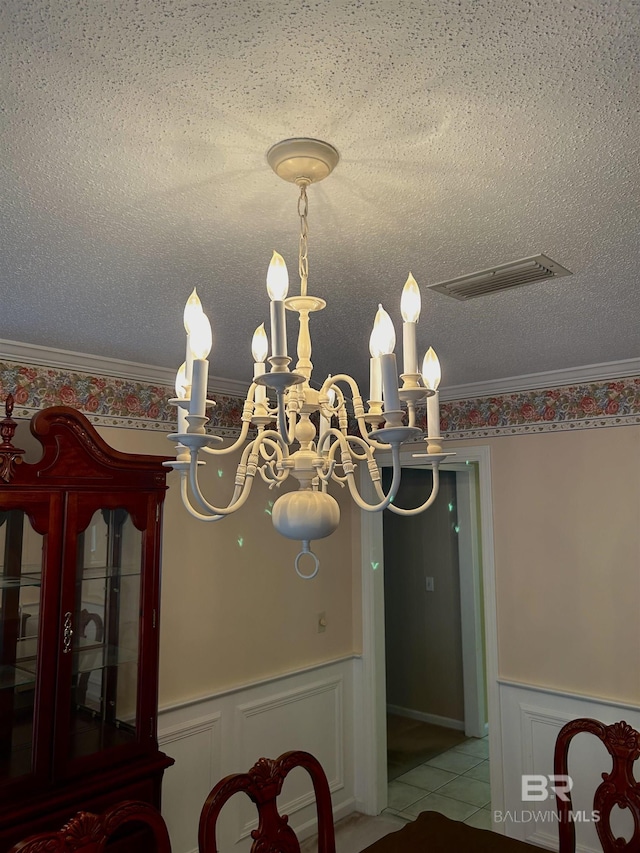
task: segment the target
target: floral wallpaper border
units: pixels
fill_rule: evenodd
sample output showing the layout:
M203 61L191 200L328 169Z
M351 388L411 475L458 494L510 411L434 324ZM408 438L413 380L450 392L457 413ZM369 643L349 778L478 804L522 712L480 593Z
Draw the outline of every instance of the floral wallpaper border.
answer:
M14 418L31 418L37 411L51 406L66 405L78 409L94 424L165 432L169 433L176 430L176 408L167 401L176 394L172 388L122 378L89 374L77 371L0 361L0 400L12 393L15 399ZM211 420L209 425L216 434L234 436L239 432L243 400L227 395L216 395L216 407L210 411Z
M444 437L449 440L640 424L640 375L623 378L445 402L441 403L441 429ZM77 371L0 361L0 391L3 400L11 392L15 399L14 417L29 418L38 410L55 405L69 405L81 411L95 424L167 432L176 430L175 408L168 403L174 389L121 378L88 374ZM236 436L240 430L243 399L216 393L216 407L210 411L210 431L223 436ZM424 407L418 411L420 425L424 426Z
M477 438L493 436L565 431L570 430L640 424L640 375L613 380L604 380L552 388L538 389L453 401L442 402L440 406L441 432L448 440ZM424 426L423 413L421 422Z

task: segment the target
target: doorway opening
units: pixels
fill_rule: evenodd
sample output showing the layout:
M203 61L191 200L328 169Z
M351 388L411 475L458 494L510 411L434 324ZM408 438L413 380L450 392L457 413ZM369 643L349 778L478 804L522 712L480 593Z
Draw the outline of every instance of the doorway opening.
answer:
M485 692L486 671L482 631L464 635L462 625L482 622L482 592L477 509L477 465L472 464L441 471L438 497L427 513L409 517L385 512L383 523L386 701L388 804L402 816L413 817L423 809L441 811L455 819L475 821L475 826L490 827L490 794ZM433 476L429 468L403 466L403 479L397 496L398 504L407 508L419 506L431 489ZM388 489L391 471L386 467L383 478ZM477 585L481 594L476 597L467 593Z
M452 472L455 478L460 574L460 626L463 654L464 730L458 733L480 739L486 736L486 721L490 721L489 737L491 798L494 808L500 808L503 796L499 697L497 675L497 628L496 623L490 452L488 446L456 447L456 462L441 465L441 472ZM385 597L384 578L391 570L388 565L385 571L383 521L381 515L363 512L361 516L363 632L363 715L366 722L362 732L366 786L362 793L363 806L369 814L379 814L388 804L387 740L387 678L385 632ZM436 575L423 570L423 598L436 595ZM411 449L402 452L403 469L421 468ZM434 507L415 518L419 527L433 511ZM427 577L434 577L434 591L426 592ZM446 501L447 520L451 514ZM424 475L428 469L422 468L419 474Z

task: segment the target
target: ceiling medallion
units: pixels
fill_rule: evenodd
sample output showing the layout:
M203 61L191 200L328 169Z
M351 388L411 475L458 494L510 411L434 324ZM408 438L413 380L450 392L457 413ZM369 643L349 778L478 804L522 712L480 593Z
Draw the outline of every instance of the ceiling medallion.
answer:
M186 358L176 377L176 397L171 402L178 407L178 432L168 437L177 443L176 459L164 464L180 472L182 500L190 514L203 521L218 521L244 507L257 473L273 489L292 476L299 482L298 490L280 495L273 504L272 524L281 535L303 543L294 563L299 576L310 579L318 573L319 561L310 546L312 541L331 535L340 523L339 503L327 491L331 480L347 487L354 502L362 511L377 512L387 509L402 515L415 515L427 509L437 497L439 464L452 453L443 453L440 434L438 392L440 365L433 349L428 349L419 372L416 344L416 328L421 306L419 289L411 273L402 291L401 306L403 321L403 372L399 382L395 352L395 329L387 312L379 305L370 339L370 388L366 407L355 379L345 373L329 376L318 390L312 387L310 314L325 309L324 299L308 294L308 186L327 178L339 162L338 150L324 141L306 138L282 140L267 151L267 162L279 177L299 186L298 213L300 224L298 264L300 295L288 296L289 279L285 260L275 251L267 272L267 289L270 299L270 344L263 323L255 331L252 343L254 376L244 404L240 437L228 448L215 447L223 439L205 433L206 407L215 404L206 398L209 354L212 343L211 327L194 288L185 308L184 322L187 335ZM433 469L433 488L427 500L416 509L402 509L393 502L401 480L400 447L423 433L416 425L416 403L427 398L427 454L415 454ZM202 494L198 478L199 455L217 456L242 450L233 493L227 506L215 507ZM286 310L298 314L297 364L291 372L286 333ZM371 505L359 493L355 472L357 463L365 464L378 500ZM384 492L376 452L391 452L392 482L388 492ZM358 435L348 434L348 402L358 427ZM248 441L250 425L257 429L256 437ZM319 412L319 429L310 419ZM267 388L274 392L275 406L267 395Z

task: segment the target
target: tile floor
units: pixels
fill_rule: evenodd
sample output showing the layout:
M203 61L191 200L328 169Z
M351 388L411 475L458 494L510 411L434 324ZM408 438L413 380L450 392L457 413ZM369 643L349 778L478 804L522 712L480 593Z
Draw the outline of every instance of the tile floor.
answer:
M421 811L432 810L440 812L452 819L461 821L483 829L491 829L491 814L488 749L488 737L481 739L470 738L434 757L392 780L388 787L388 806L381 816L392 816L406 820L413 820Z
M491 829L491 816L488 751L488 739L465 738L464 734L390 715L388 722L388 777L388 807L377 818L355 813L336 823L336 853L358 853L379 838L398 829L426 809L438 811L455 820L460 820L483 829ZM301 845L301 853L316 853L318 836L305 840Z

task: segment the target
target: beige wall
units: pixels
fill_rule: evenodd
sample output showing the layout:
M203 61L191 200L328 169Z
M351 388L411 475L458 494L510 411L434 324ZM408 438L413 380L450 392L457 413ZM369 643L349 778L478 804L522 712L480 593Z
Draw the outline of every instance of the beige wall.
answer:
M353 649L352 612L352 544L350 498L341 490L333 493L341 503L342 521L337 533L311 545L322 563L317 578L306 581L296 576L293 563L300 544L285 539L273 530L267 503L278 495L257 479L249 503L235 515L216 523L203 523L191 518L181 504L177 474L171 472L164 511L160 675L160 705L174 703L351 653ZM170 455L173 447L164 434L115 428L99 428L104 438L113 446L123 451ZM203 491L209 500L222 506L228 502L233 486L236 459L228 456L209 462L202 474ZM317 633L317 615L325 610L328 624L325 633Z
M640 618L640 425L498 438L480 443L491 445L500 677L630 703L640 703Z
M503 678L631 703L640 701L640 618L640 425L494 438L476 442L491 446L492 466L499 659L499 674ZM345 491L334 492L343 510L339 531L314 545L322 561L319 576L310 582L297 578L292 565L298 544L281 538L272 528L266 502L275 496L257 481L249 505L236 516L212 525L192 520L181 505L175 474L171 473L164 515L161 653L161 704L169 704L361 650L359 518ZM163 433L103 427L99 431L112 446L127 451L170 455L171 445ZM204 480L205 493L226 503L231 487L233 461L226 456L221 466L209 464ZM317 613L327 611L327 632L317 633Z
M640 626L640 427L631 426L489 439L474 443L491 445L500 677L627 702L640 702L640 669L637 665ZM236 516L215 524L203 524L188 517L180 502L174 474L170 474L164 524L161 701L169 703L357 651L361 648L359 518L345 492L334 492L342 507L342 523L336 534L314 545L321 559L320 574L312 581L300 581L292 567L297 545L275 534L265 510L273 494L257 481L250 504ZM169 453L171 446L163 434L104 428L100 432L116 448L137 452ZM228 496L233 465L227 457L221 466L208 466L205 493ZM327 611L328 631L319 635L316 629L317 612Z

